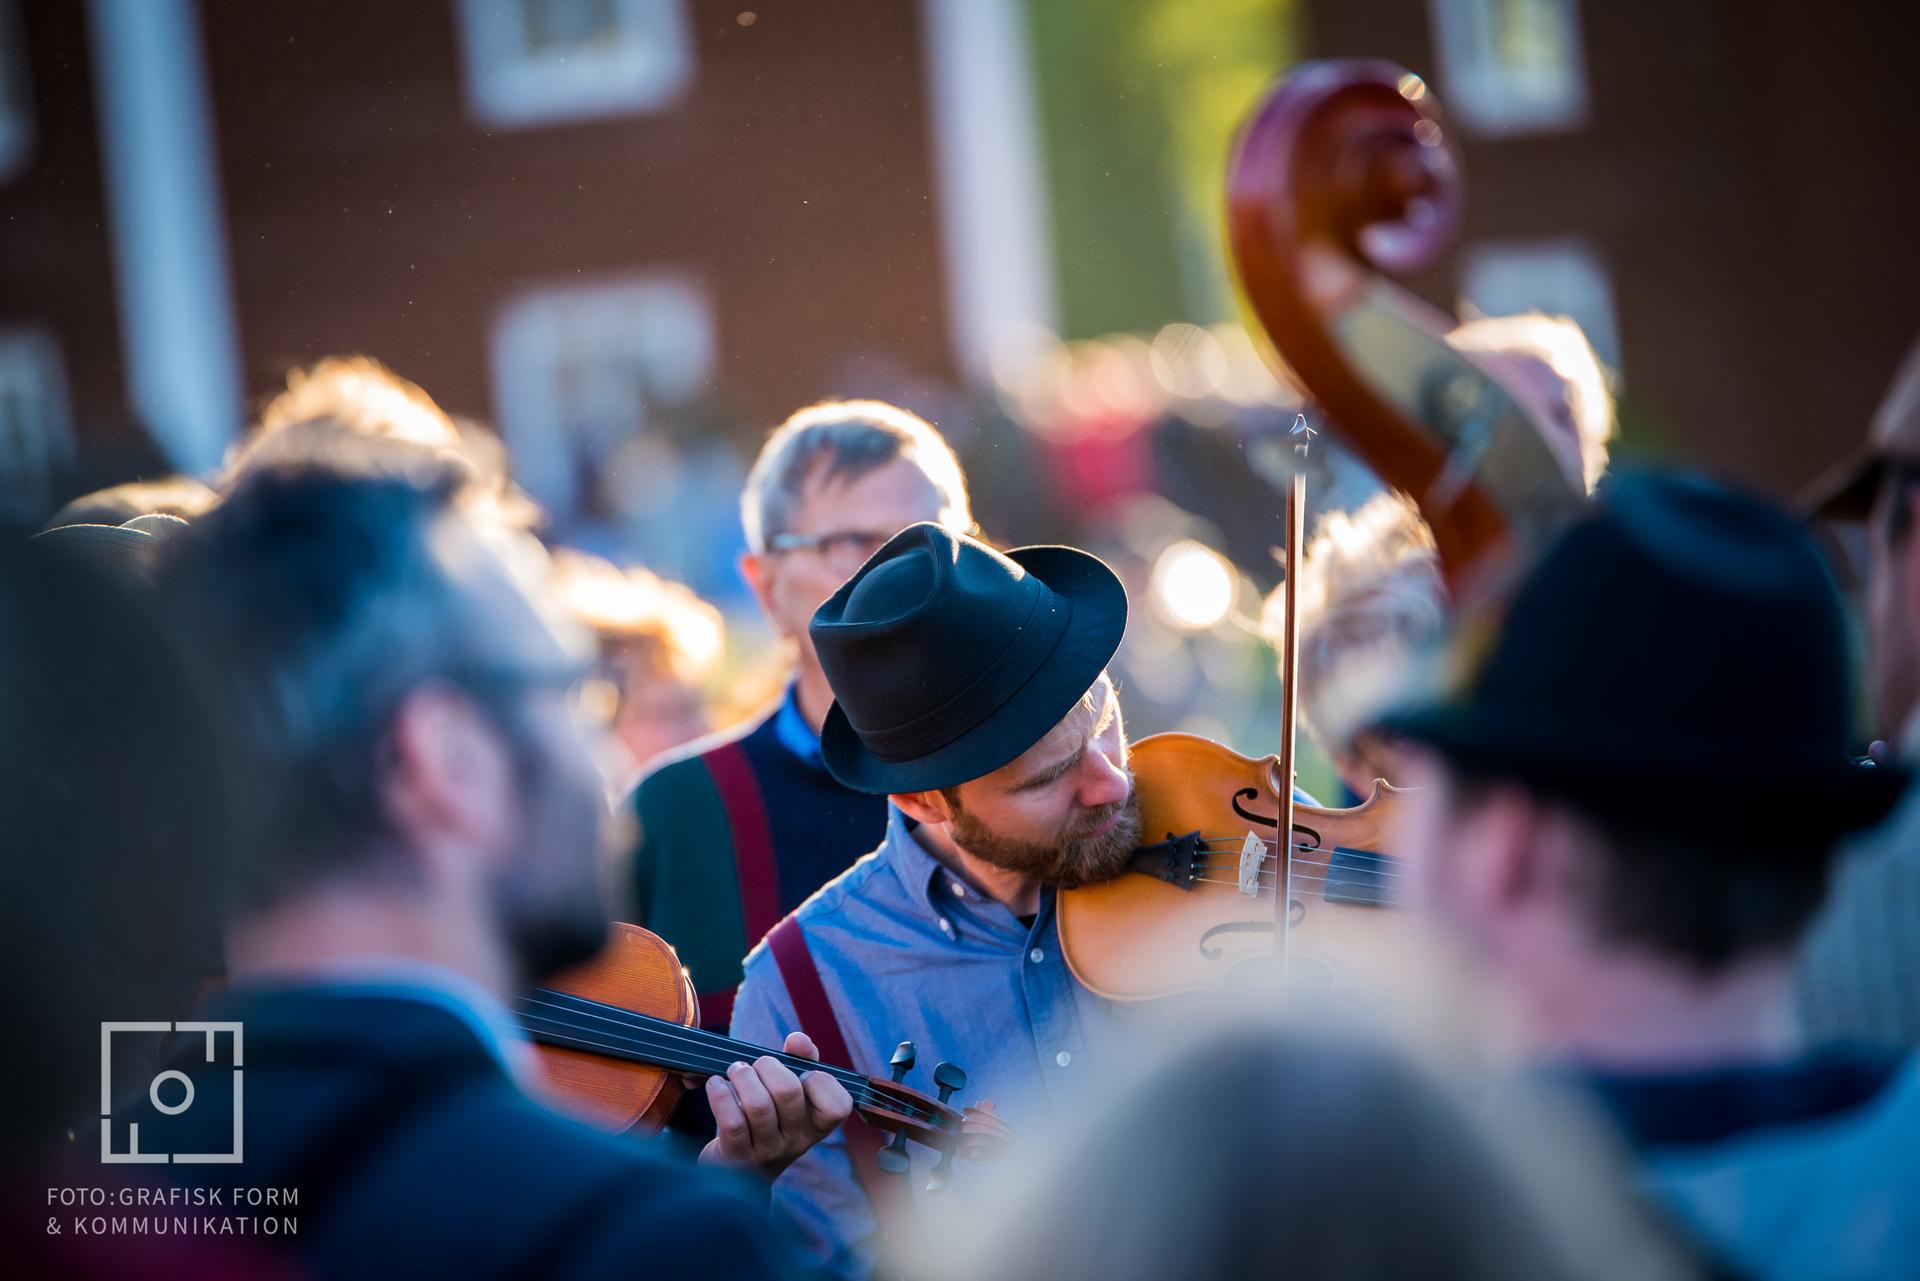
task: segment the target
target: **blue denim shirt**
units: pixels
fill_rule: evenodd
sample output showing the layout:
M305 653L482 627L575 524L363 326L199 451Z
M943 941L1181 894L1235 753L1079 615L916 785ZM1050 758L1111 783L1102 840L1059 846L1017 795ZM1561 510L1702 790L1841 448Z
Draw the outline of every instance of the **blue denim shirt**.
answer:
M903 814L892 808L883 844L813 896L795 913L858 1071L884 1077L896 1044L913 1040L919 1061L905 1083L932 1094L931 1069L942 1059L957 1063L970 1075L956 1105L990 1099L1027 1144L1077 1101L1091 1095L1088 1073L1120 1056L1126 1035L1124 1011L1087 991L1073 978L1059 952L1051 890L1031 926L954 876L916 840ZM790 1167L774 1184L773 1199L802 1229L821 1262L836 1275L869 1275L880 1247L874 1215L855 1177L842 1134L836 1133ZM734 1037L771 1046L799 1025L776 961L763 942L748 956L731 1023ZM938 1155L914 1146L911 1183L917 1195ZM979 1172L963 1160L955 1165L955 1195Z

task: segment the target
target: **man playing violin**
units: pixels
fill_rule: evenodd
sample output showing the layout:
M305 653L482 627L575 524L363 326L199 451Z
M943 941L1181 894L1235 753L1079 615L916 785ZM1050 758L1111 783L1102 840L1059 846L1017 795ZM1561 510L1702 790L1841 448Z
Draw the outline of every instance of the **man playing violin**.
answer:
M793 678L781 699L745 726L700 740L651 763L631 795L638 836L633 848L631 920L673 941L700 995L703 1025L724 1032L745 956L771 926L878 840L885 830L885 798L854 792L834 781L821 759L819 732L833 696L806 632L812 613L894 533L922 519L959 530L971 527L969 499L959 460L934 427L899 407L873 401L825 401L797 411L768 437L742 490L741 519L748 546L739 566L769 624L792 649ZM705 1129L704 1118L683 1113L676 1123Z
M474 509L472 475L434 448L319 431L313 456L284 454L246 467L220 503L181 538L167 576L231 678L247 769L246 865L226 932L227 982L197 1017L239 1023L244 1034L244 1165L171 1165L178 1178L298 1190L300 1270L313 1275L630 1275L639 1258L655 1276L764 1276L786 1268L763 1211L719 1174L690 1170L664 1150L597 1132L543 1108L528 1047L502 1004L517 987L593 955L608 933L609 806L570 688L589 670L581 640L545 595L540 548ZM847 1091L825 1072L799 1077L768 1056L712 1079L707 1094L723 1124L707 1158L776 1172L849 1114ZM145 1151L239 1152L240 1136L217 1133L240 1109L239 1055L207 1065L189 1036L179 1064L196 1106L139 1120ZM795 1036L785 1049L812 1057L812 1044Z
M1504 603L1504 616L1471 615L1462 623L1452 688L1385 722L1401 738L1410 791L1398 850L1421 878L1423 904L1481 962L1535 1055L1560 1066L1590 1091L1640 1160L1644 1181L1681 1226L1739 1275L1762 1278L1906 1276L1920 1251L1920 1066L1902 1055L1857 1053L1813 1045L1795 1023L1795 947L1823 898L1831 850L1842 835L1878 823L1901 794L1903 773L1857 765L1849 755L1852 683L1844 608L1815 547L1795 523L1763 504L1697 478L1620 479L1555 542Z
M1018 1130L1084 1092L1091 1064L1111 1060L1121 1029L1110 1006L1076 982L1062 958L1053 917L1055 890L1109 879L1125 869L1139 842L1140 821L1117 694L1105 670L1122 637L1128 605L1120 581L1100 559L1068 547L1030 547L1002 553L925 522L897 534L811 620L811 639L836 698L821 733L825 762L842 784L892 801L883 843L801 906L749 956L733 1019L733 1035L747 1040L786 1026L845 1041L853 1067L877 1075L903 1039L966 1068L970 1095L994 1099ZM871 1144L857 1127L806 1154L776 1182L774 1196L803 1220L819 1258L841 1275L870 1272L880 1248Z

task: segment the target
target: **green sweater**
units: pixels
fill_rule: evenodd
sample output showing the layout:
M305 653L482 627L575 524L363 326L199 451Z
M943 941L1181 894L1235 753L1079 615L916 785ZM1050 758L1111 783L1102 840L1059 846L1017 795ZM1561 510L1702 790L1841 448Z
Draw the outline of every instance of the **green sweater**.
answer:
M880 842L886 829L886 797L851 792L832 779L813 751L804 759L779 732L779 705L748 726L694 743L652 765L630 797L640 834L633 855L632 921L662 936L676 948L700 997L702 1025L725 1032L745 955L787 913Z

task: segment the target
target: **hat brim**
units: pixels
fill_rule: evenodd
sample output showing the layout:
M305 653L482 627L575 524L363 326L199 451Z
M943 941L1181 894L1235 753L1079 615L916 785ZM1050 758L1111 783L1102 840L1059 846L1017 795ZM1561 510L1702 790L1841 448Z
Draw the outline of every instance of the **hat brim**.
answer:
M146 574L145 560L159 540L156 535L137 527L88 523L76 523L51 527L32 536L30 543L55 554L69 556L97 570L140 578Z
M1782 797L1791 797L1794 816L1789 844L1795 849L1821 852L1835 839L1884 821L1914 780L1911 772L1900 766L1737 761L1709 749L1665 754L1648 743L1624 744L1456 703L1432 703L1380 719L1379 729L1431 748L1458 766L1504 778L1566 801L1600 819L1674 830L1711 841L1738 842L1759 854L1767 846L1780 846Z
M1011 762L1051 731L1094 684L1116 653L1125 630L1128 605L1123 584L1099 558L1070 547L1036 545L1004 553L1068 604L1071 612L1057 644L1036 670L976 727L935 752L907 761L885 761L872 754L861 741L837 700L830 708L822 728L821 747L826 766L836 780L855 791L873 794L917 792L958 785L983 776Z

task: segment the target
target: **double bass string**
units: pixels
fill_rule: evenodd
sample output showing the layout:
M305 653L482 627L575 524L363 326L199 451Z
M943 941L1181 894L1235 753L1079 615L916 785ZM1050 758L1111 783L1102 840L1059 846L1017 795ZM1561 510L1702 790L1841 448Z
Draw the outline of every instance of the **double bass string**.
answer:
M676 1068L722 1075L734 1062L749 1061L768 1053L789 1066L804 1071L825 1071L842 1082L856 1102L874 1108L899 1112L938 1128L946 1118L913 1098L878 1094L864 1076L845 1068L761 1049L732 1039L685 1028L617 1007L548 989L537 989L516 999L524 1020L550 1025L542 1030L552 1034L554 1028L573 1034L583 1048L616 1049L618 1044L656 1051L673 1046ZM635 1035L620 1035L534 1011L535 1007L603 1022ZM540 1000L540 996L559 997L562 1001Z

